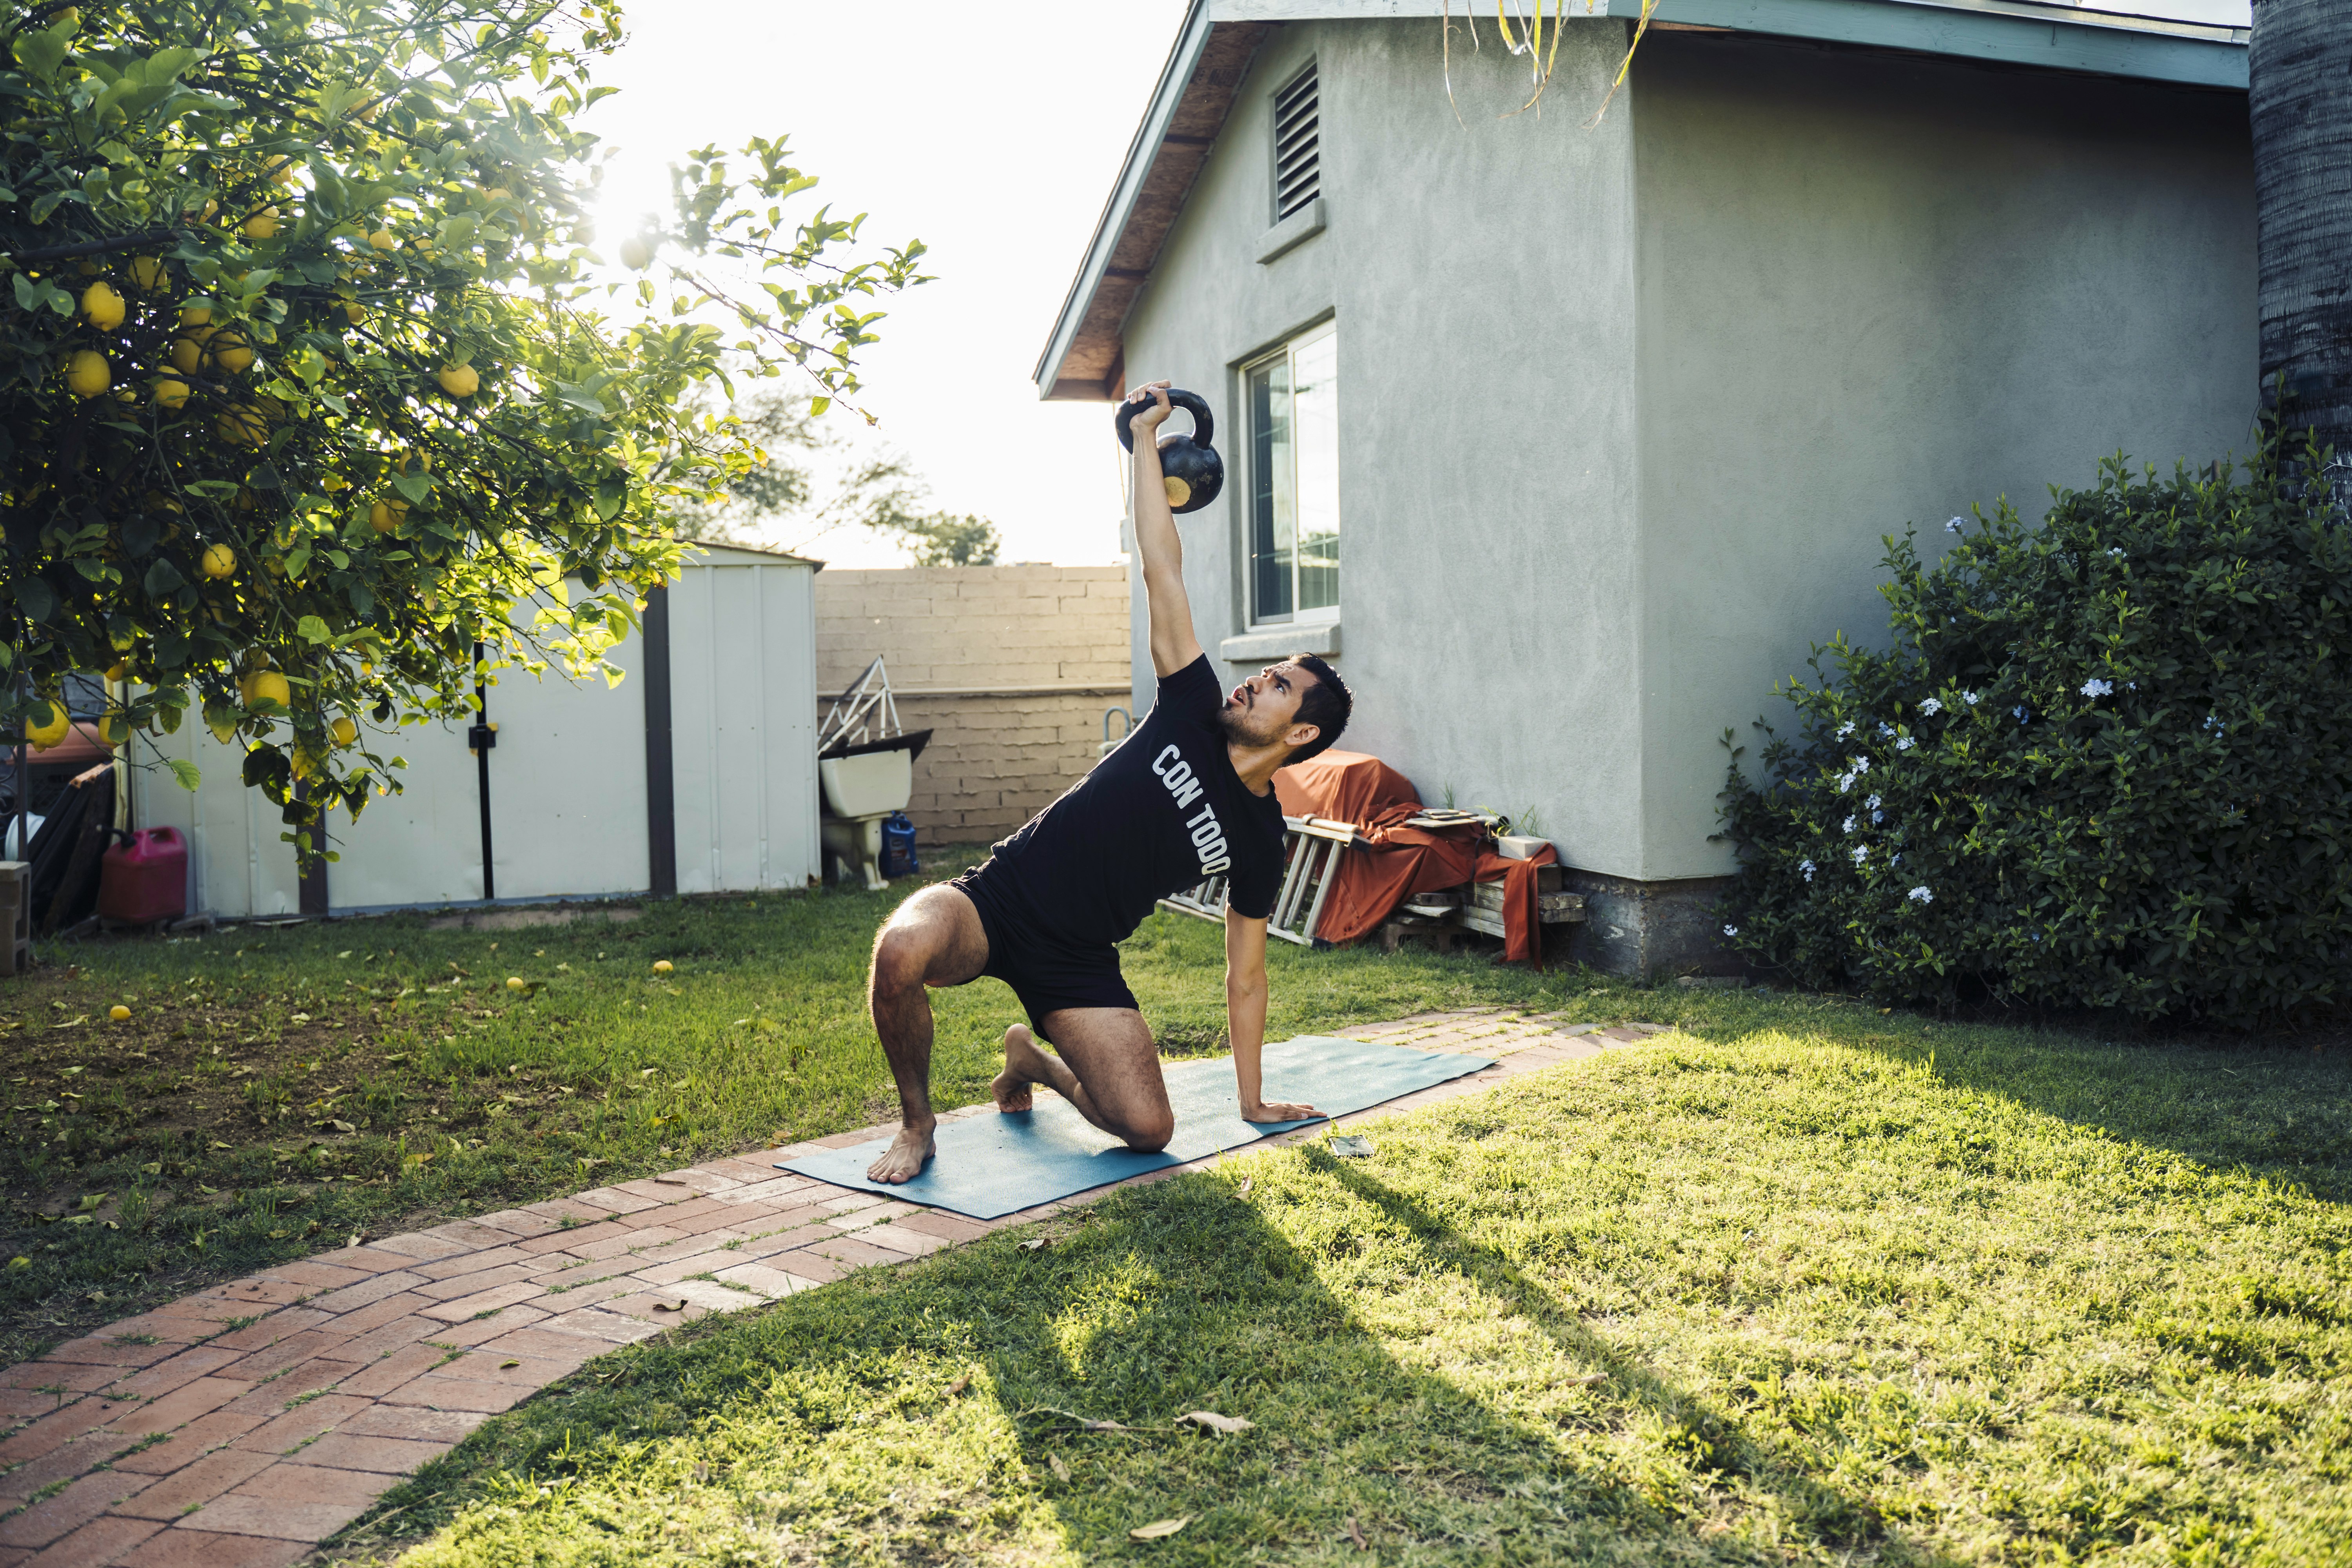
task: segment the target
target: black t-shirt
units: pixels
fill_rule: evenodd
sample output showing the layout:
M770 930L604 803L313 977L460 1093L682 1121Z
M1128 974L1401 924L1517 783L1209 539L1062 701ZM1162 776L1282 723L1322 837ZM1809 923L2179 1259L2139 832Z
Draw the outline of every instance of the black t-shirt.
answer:
M1142 723L1085 778L993 849L988 877L1019 896L1033 919L1066 939L1086 943L1114 942L1130 934L1160 899L1219 874L1227 876L1229 905L1246 917L1270 916L1281 877L1285 824L1275 793L1254 795L1233 769L1219 717L1224 698L1205 654L1160 681L1155 704Z

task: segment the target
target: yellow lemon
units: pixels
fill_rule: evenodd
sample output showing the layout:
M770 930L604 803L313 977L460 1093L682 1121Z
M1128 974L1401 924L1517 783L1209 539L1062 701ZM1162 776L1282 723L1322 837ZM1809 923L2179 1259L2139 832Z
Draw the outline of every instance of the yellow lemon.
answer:
M102 331L111 331L122 323L127 311L121 295L106 282L93 282L83 293L81 302L83 314L92 326Z
M131 1010L126 1005L118 1004L111 1006L109 1011L109 1016L111 1021L120 1022L128 1020L131 1016Z
M99 721L99 731L101 740L110 746L119 746L128 739L128 723L121 714L109 713L102 716Z
M104 677L110 682L121 680L128 675L130 667L127 661L118 661L108 668Z
M624 265L633 270L643 270L650 265L655 252L654 243L644 236L632 236L622 241L619 247L619 257Z
M275 670L263 669L250 672L239 679L240 691L247 708L256 708L265 701L276 703L281 709L290 708L290 688L284 675Z
M219 367L232 374L240 374L251 367L256 357L247 338L232 329L224 331L211 342L211 358Z
M190 337L183 336L174 340L171 353L173 367L184 375L194 375L203 364L203 348L199 342Z
M370 526L380 534L390 534L396 530L401 520L401 511L386 501L377 500L371 504L368 516Z
M154 384L154 395L159 405L170 410L178 410L185 405L191 394L191 387L186 381L172 376L160 378Z
M527 988L525 981L518 976L509 976L505 983L507 988L513 991L521 991Z
M396 248L397 240L387 229L380 228L368 235L368 244L374 249L380 252L388 252Z
M201 560L201 567L207 578L221 579L233 575L236 569L236 556L227 543L215 543L206 549Z
M653 965L653 972L657 974L668 974L673 973L674 966L671 961L666 960L658 960Z
M36 723L27 723L25 734L36 751L44 751L55 747L66 738L70 729L70 718L65 708L52 700L47 703L48 716Z
M268 436L268 420L264 411L252 405L236 405L223 411L216 418L216 430L222 438L233 444L258 447L264 444Z
M93 350L79 350L72 355L68 363L67 378L68 386L76 395L86 399L104 394L111 384L110 368L104 355Z
M355 300L345 300L341 304L341 308L349 323L354 325L362 324L366 319L365 308Z
M347 747L354 742L358 735L358 726L348 715L338 715L330 725L330 732L335 745Z
M145 293L160 292L166 285L169 277L161 260L151 257L140 257L131 260L127 269L128 277L133 287Z
M430 472L432 464L430 452L404 454L394 462L395 471L404 474L413 471Z
M252 241L266 241L275 237L278 229L278 210L272 205L248 216L241 227L246 238Z
M336 493L350 488L350 481L340 473L329 472L322 476L320 482L322 489L329 493Z
M443 366L438 373L438 380L443 389L452 396L462 398L471 396L478 390L479 379L477 372L467 363Z

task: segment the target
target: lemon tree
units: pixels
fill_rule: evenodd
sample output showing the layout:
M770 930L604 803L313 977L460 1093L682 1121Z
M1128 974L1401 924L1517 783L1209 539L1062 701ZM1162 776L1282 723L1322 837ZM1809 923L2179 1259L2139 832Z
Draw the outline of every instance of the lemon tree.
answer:
M103 669L125 683L106 728L134 738L196 720L244 749L244 779L283 806L289 829L397 785L396 727L464 711L482 662L593 674L677 560L670 509L717 495L762 456L702 386L787 375L815 410L857 393L856 353L874 338L875 300L918 281L921 247L861 247L857 221L790 206L814 182L769 138L732 158L704 147L677 170L675 218L645 224L621 248L638 274L600 286L589 221L595 141L573 121L600 95L591 67L622 37L618 5L498 0L155 0L79 7L0 4L0 522L5 522L5 588L0 595L0 719L37 742L56 732L61 677Z

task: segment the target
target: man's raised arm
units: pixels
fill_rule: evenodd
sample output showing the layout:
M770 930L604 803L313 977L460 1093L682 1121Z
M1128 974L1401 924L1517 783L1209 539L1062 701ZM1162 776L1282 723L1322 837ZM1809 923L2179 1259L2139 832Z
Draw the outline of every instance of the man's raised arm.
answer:
M1189 666L1202 655L1181 574L1181 542L1167 497L1158 450L1157 428L1171 410L1165 394L1170 384L1162 380L1137 389L1127 401L1152 404L1137 411L1129 426L1133 434L1133 522L1137 548L1142 567L1149 616L1150 646L1157 675L1164 678Z

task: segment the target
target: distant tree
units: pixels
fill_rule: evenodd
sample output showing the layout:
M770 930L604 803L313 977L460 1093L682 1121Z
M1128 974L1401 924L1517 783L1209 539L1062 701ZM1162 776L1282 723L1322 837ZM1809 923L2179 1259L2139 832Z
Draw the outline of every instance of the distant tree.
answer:
M676 216L620 245L641 319L620 324L593 309L586 136L571 122L597 96L590 66L622 37L612 0L158 0L73 6L0 4L0 520L6 548L0 594L0 721L48 734L68 672L112 669L138 692L105 717L110 736L175 728L189 711L245 751L243 773L300 826L331 802L357 811L396 768L362 725L464 710L478 659L562 660L585 673L635 620L640 589L676 569L671 509L749 475L751 447L730 420L689 415L693 390L724 374L799 377L809 408L857 392L853 353L874 338L862 300L917 282L920 246L853 260L856 220L783 217L785 201L814 184L766 139L732 160L705 147L675 172Z
M924 510L929 489L906 455L887 449L857 459L829 484L819 479L818 465L848 450L846 444L825 429L806 399L762 390L732 405L733 428L755 451L748 467L730 477L713 498L687 500L676 509L681 538L751 543L781 539L795 552L815 548L823 538L845 527L860 527L900 542L919 566L992 564L1003 545L998 530L984 518Z
M2320 443L2336 448L2338 500L2352 500L2352 6L2342 0L2253 0L2250 52L2250 110L2256 184L2261 377L2266 395L2283 376L2290 402L2284 413L2291 426L2315 426Z

